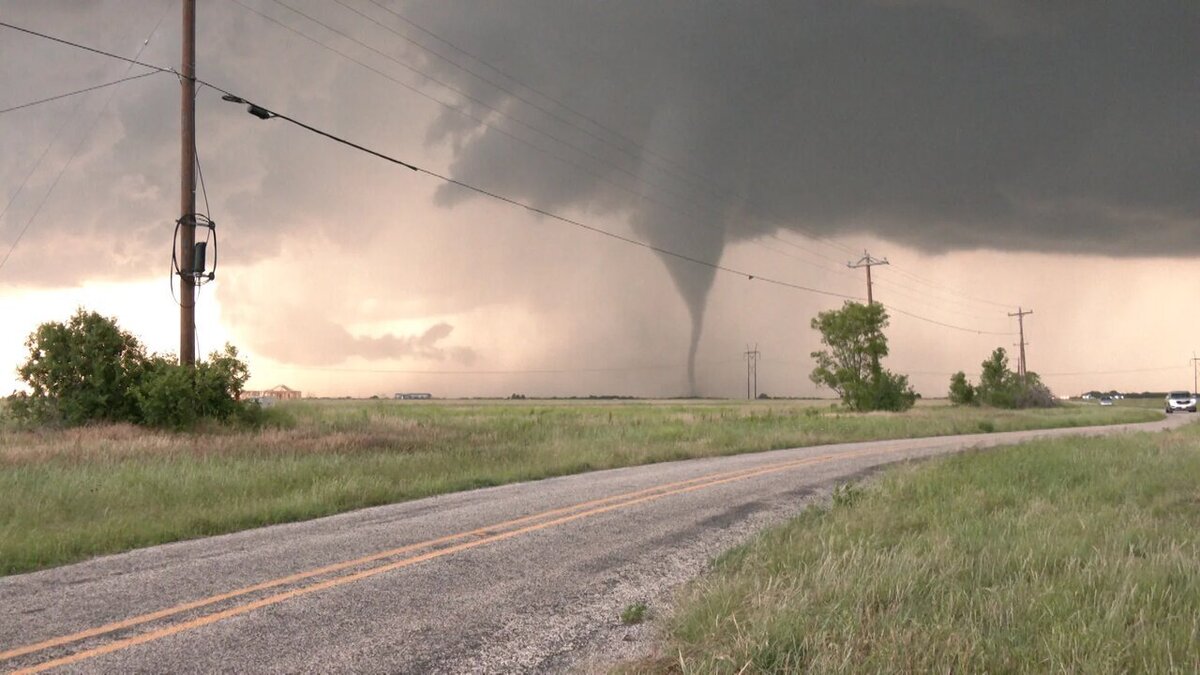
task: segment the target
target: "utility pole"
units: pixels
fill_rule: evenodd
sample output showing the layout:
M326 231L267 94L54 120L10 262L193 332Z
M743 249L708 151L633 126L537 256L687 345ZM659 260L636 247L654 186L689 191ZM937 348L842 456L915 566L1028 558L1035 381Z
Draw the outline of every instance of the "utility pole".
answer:
M1193 370L1194 378L1193 389L1192 393L1195 395L1200 392L1197 388L1197 362L1200 361L1200 358L1196 357L1194 350L1193 352L1193 356L1191 360L1193 364Z
M182 365L193 366L195 362L195 279L194 273L196 162L195 155L196 142L195 137L195 0L183 0L182 27L181 98L181 203L179 255L180 285L180 347L179 360Z
M1026 366L1026 352L1025 348L1028 343L1025 341L1023 329L1023 316L1032 314L1033 310L1026 311L1019 307L1017 313L1008 313L1009 317L1017 316L1019 323L1019 333L1020 337L1019 348L1019 352L1018 373L1023 383L1025 382L1027 369Z
M757 361L761 354L756 344L752 351L748 345L744 355L747 362L747 398L753 400L757 398ZM753 395L751 389L751 383L753 380Z
M868 305L873 304L873 287L871 273L871 267L878 265L889 265L887 258L879 259L875 259L864 249L864 255L856 262L848 262L847 266L852 269L857 269L862 267L866 267L867 293Z

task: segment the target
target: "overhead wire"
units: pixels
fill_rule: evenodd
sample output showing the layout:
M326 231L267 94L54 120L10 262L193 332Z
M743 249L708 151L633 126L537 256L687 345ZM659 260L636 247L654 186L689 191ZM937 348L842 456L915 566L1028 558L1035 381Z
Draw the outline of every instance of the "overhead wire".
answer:
M407 24L447 46L504 78L535 94L586 121L646 154L685 171L689 171L685 165L660 154L651 149L640 145L617 130L610 127L590 116L532 86L479 56L467 50L376 0L367 0L373 5L387 12Z
M724 237L727 233L724 228L709 222L701 215L690 209L669 205L649 194L612 180L600 173L573 160L552 152L484 119L400 80L385 72L247 5L240 0L231 0L234 4L320 47L371 71L437 104L462 115L525 146L594 176L600 180L635 197L689 217L692 222L716 231ZM580 150L585 156L631 176L635 182L642 180L636 175L576 147L552 134L548 135L520 120L515 120L509 115L489 104L397 59L362 41L278 0L269 0L275 4L279 5L337 35L377 54L428 80L438 83L450 91L463 96L496 113L571 149ZM759 246L790 258L787 253L758 242L753 242Z
M641 145L619 131L608 126L589 115L579 111L570 105L530 85L519 78L494 65L484 58L469 51L395 10L376 0L366 0L371 4L387 12L405 23L508 80L587 121L637 149L641 153L667 164L693 177L698 185L702 184L710 188L723 189L718 183L710 178L691 169L686 165L656 152L652 149ZM850 248L834 240L814 234L805 228L789 224L789 229L797 230L815 241L820 241L849 253L854 253ZM415 41L411 42L466 71L475 75L475 73L454 62L449 60ZM800 247L793 243L771 235L781 242ZM515 96L509 89L497 86L500 90ZM342 0L335 0L341 5L346 6ZM518 97L522 102L526 99Z
M861 300L858 296L829 291L756 274L691 256L630 237L614 233L486 189L404 161L300 121L290 116L257 105L225 89L196 77L196 82L223 93L226 99L246 104L266 115L263 119L279 118L309 131L376 157L456 186L558 221L667 256L711 268L715 270L790 289L849 300ZM4 26L9 27L57 42L69 45L131 63L167 72L173 71L71 42L0 22ZM939 321L889 305L885 307L903 315L939 326L982 335L1011 335L1007 333L979 330Z
M41 166L53 146L58 142L67 126L73 121L83 106L85 99L79 99L69 115L65 117L52 136L50 141L46 146L15 192L11 195L3 210L0 210L0 222L4 218L12 204L17 200L33 176Z
M576 123L499 83L453 60L348 4L343 0L333 0L339 5L438 59L462 71L559 122L574 129L595 140L608 145L636 160L642 160L645 154L675 166L686 172L686 168L659 155L590 117L540 92L540 96L584 119L637 150L636 152ZM693 178L670 171L664 171L681 181L702 188L705 187ZM510 75L504 74L506 78L519 84L529 91L537 91ZM402 17L393 10L376 2L371 3L397 17ZM489 65L478 57L471 57L478 62ZM279 4L286 4L276 0L271 0ZM426 33L432 35L430 31L422 29Z
M635 154L626 147L616 144L570 121L528 98L421 43L340 0L334 0L338 5L386 30L440 60L450 64L477 79L553 118L578 130L597 140L608 144L636 159L643 159L644 154L677 168L687 175L668 171L672 176L704 190L713 189L722 190L721 186L711 179L649 149L593 118L527 84L520 79L492 65L486 60L465 50L434 32L375 0L366 1L501 76L620 139L623 143L636 149L641 154ZM800 231L815 241L820 241L846 252L853 252L847 246L799 227L789 225L789 229ZM770 238L801 250L833 263L840 264L837 260L783 238L774 233L767 233ZM997 306L1010 307L1010 305L983 301ZM277 4L288 6L280 0L271 0ZM714 197L706 191L701 193L708 197ZM777 249L766 247L770 250L780 253Z
M705 260L600 228L451 177L430 169L424 168L354 142L308 124L286 114L263 107L218 86L205 82L207 86L223 93L224 100L248 105L251 112L264 120L278 118L339 143L416 172L424 174L444 182L561 222L667 256L711 268L715 270L770 284L801 291L849 300L860 300L859 296L844 294L794 283L745 271L718 263ZM886 304L887 308L909 317L948 328L979 334L1010 335L1010 333L977 330L939 321Z
M489 110L498 117L541 137L568 148L593 161L603 165L628 177L636 183L646 181L634 171L606 159L558 135L537 127L522 119L515 117L504 110L427 72L413 66L301 10L297 9L283 0L268 0L277 5L283 7L334 34L376 54L425 79L435 83L474 104ZM682 200L687 199L674 191L657 186L659 190ZM496 126L484 121L484 125L495 130ZM455 109L455 107L439 101L443 105ZM238 4L245 7L241 2L234 0ZM603 180L602 176L596 175Z
M38 37L93 53L151 69L157 71L178 74L174 69L143 62L137 59L148 44L149 38L143 44L134 58L125 57L117 54L61 38L56 37L6 22L0 20L0 26L5 27ZM157 31L157 25L151 35ZM161 25L162 18L159 22Z
M66 171L71 165L103 115L107 111L115 93L114 89L105 101L104 105L80 139L66 163L62 167L39 203L0 261L0 271L2 271L15 249L33 224ZM135 65L149 68L154 72L174 72L173 70L137 61L161 25L166 15L165 10L155 26L139 48L134 57L130 58L49 35L1 21L0 25L14 30L128 63L126 74ZM6 213L13 200L4 208ZM44 158L50 146L42 154ZM25 185L23 181L21 188Z
M556 368L534 369L444 370L369 368L310 366L288 364L275 364L276 368L307 371L376 374L432 375L439 376L522 375L567 374L595 373L636 372L651 370L684 370L688 368L688 364L666 364L600 368ZM741 359L734 360L708 361L703 365L726 365L730 363L740 363Z
M135 80L153 75L159 74L162 71L150 71L140 74L126 77L113 81L77 90L3 109L0 109L0 114L6 113L31 107L76 95L85 93Z
M713 229L723 236L727 234L725 229L707 221L704 217L690 210L668 205L646 193L612 181L588 168L536 145L456 106L431 95L380 70L348 54L290 26L238 0L230 0L244 9L322 48L332 52L438 104L463 115L483 126L498 132L531 148L584 171L613 186L628 192L634 196L691 217L693 223ZM390 55L327 23L280 0L269 0L280 6L336 35L397 64L406 69L498 114L499 116L580 153L586 157L630 176L637 182L648 182L642 177L597 156L555 135L541 130L524 121L513 117L504 111ZM838 272L845 271L836 260L769 233L771 238L825 260L839 264L832 269ZM389 27L339 1L339 5L405 39L409 39ZM452 61L446 61L511 95L511 91L492 82ZM757 240L750 240L753 244L780 255L795 258L787 253ZM925 299L916 294L917 302L933 306ZM678 198L683 198L677 193L667 192ZM981 318L976 315L969 316L974 319ZM708 197L713 198L712 194L704 193ZM598 140L605 140L593 134ZM361 146L356 146L361 150L366 150ZM544 112L545 108L537 107Z
M927 280L920 276L909 272L901 268L896 268L896 272L917 282L922 283L932 288L940 289L948 293L955 294L973 301L1001 308L1010 309L1018 305L1015 303L1003 303L974 296L945 285L933 281Z
M593 176L599 180L640 199L676 212L687 211L693 218L697 218L696 212L669 205L651 195L609 178L594 169L575 160L556 153L454 104L441 99L333 46L327 44L295 28L238 0L229 0L247 11L359 66L434 103L475 122L481 126L535 151ZM276 0L271 0L339 36L394 62L424 79L442 84L449 91L465 96L466 94L393 57ZM534 127L518 120L513 121L551 140L572 149L597 162L615 168L612 164L552 135L541 132ZM480 99L469 99L507 119L513 119ZM637 183L640 179L633 172L619 170ZM720 229L698 218L700 224L711 228Z
M716 197L707 190L722 191L729 195L716 181L629 138L625 135L565 103L529 85L518 78L494 66L486 60L465 50L392 9L374 0L367 1L494 72L616 137L622 142L636 149L636 153L575 124L518 94L510 89L439 53L339 0L334 0L337 4L387 30L391 33L518 100L600 141L608 144L635 159L642 161L649 157L676 169L686 175L665 169L661 166L656 168L681 181L699 189L698 193L716 202ZM799 226L788 226L807 234L812 240L820 240L846 251L851 250L840 243L812 234ZM834 260L770 233L771 238L829 260ZM278 0L271 0L279 4L285 4Z

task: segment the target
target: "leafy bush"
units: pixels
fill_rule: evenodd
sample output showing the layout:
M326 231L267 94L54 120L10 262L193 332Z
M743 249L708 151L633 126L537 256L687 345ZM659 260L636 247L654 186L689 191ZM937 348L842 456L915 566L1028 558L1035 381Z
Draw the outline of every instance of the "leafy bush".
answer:
M1040 381L1040 377L1036 373L1028 372L1025 377L1025 382L1019 385L1014 401L1015 408L1049 408L1058 406L1058 402L1049 388Z
M1054 407L1058 404L1052 393L1041 381L1037 373L1027 372L1024 378L1009 369L1006 351L1002 348L998 348L981 365L982 369L979 386L976 390L977 399L983 404L999 408L1045 408Z
M909 384L907 376L880 369L874 376L869 388L870 393L873 397L871 410L903 411L912 408L918 396Z
M978 405L975 387L968 382L964 372L960 371L951 376L949 395L949 400L956 405Z
M14 394L9 400L12 417L23 424L60 424L72 426L95 422L127 422L174 429L190 428L203 419L222 421L252 421L254 412L237 400L248 377L248 368L231 345L188 369L161 355L148 356L138 339L120 329L113 319L80 309L66 324L52 322L41 325L28 339L29 358L17 371L32 391Z

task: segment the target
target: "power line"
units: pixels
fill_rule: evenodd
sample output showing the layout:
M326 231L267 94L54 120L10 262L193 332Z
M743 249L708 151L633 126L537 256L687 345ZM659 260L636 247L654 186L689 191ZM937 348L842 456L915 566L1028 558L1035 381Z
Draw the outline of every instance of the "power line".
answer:
M361 145L307 124L287 115L267 109L210 83L202 82L208 86L225 94L225 100L248 104L251 113L264 119L278 118L317 134L384 160L462 188L561 222L671 257L762 282L843 299L856 300L855 296L809 287L755 274L690 256L636 239L608 231L489 190L453 178L432 170L423 168Z
M429 29L375 0L366 1L387 12L421 32L446 45L455 51L480 64L492 71L608 132L647 155L675 167L701 182L692 184L706 183L709 187L720 189L722 188L712 179L690 169L685 165L655 152L651 149L640 145L620 132L607 126L586 114L524 82L520 79L493 65L483 58L466 50ZM799 226L790 224L789 228L800 232L813 241L822 241L832 247L848 252L853 252L850 248L838 242L815 234ZM457 67L478 77L474 72L434 52L405 36L401 37L451 63ZM527 100L488 80L484 80L501 90L523 101ZM772 234L770 236L786 244L808 250ZM841 263L831 258L826 258L832 262ZM344 6L342 0L334 0Z
M89 87L42 99L23 104L0 110L0 114L6 113L26 108L80 94L89 92L130 81L149 76L159 74L160 71L150 71L144 73Z
M723 229L709 224L698 218L696 212L671 206L646 193L611 179L584 164L556 153L468 111L398 79L394 76L321 41L245 4L240 0L229 0L235 4L267 21L380 76L434 103L475 122L481 126L535 151L593 176L597 179L642 200L657 204L668 210L689 216L696 222L724 233ZM436 82L450 91L463 96L498 115L579 153L590 159L627 175L636 183L645 182L632 172L615 165L555 136L514 118L490 105L459 90L383 52L325 24L277 0L271 0L334 33L397 64L424 79Z
M74 47L86 51L127 62L131 64L149 68L155 71L178 74L174 69L162 67L140 61L135 58L125 57L109 52L52 36L5 22L0 21L0 26L5 27L45 39L58 43ZM143 43L143 48L138 51L139 57L145 46Z
M590 174L600 180L637 197L688 217L691 223L707 227L723 235L727 234L725 229L710 222L692 210L669 205L646 193L615 181L577 162L551 152L456 106L441 100L380 70L245 4L240 0L230 0L244 9L319 46L367 69L431 101L456 112L487 128L502 134L532 149ZM630 177L635 182L645 183L649 187L655 187L647 180L622 167L616 165L553 134L544 131L510 115L504 111L386 53L280 0L270 1L320 26L326 30L397 64L415 74L434 82L467 99L494 112L501 117L549 139ZM498 84L442 56L339 0L338 4L357 15L434 55L523 102L566 123L570 122L533 103ZM771 238L820 258L836 262L831 258L770 233ZM795 257L755 239L749 239L752 244L786 257ZM632 156L629 151L577 126L572 126ZM692 173L719 191L723 190L720 186L698 174ZM845 249L843 245L826 238L820 238L835 247ZM682 195L667 189L667 194L682 200ZM607 128L581 113L571 110L601 127ZM701 192L706 198L715 199L709 192ZM521 82L510 75L504 75L515 82ZM636 143L620 136L624 140L637 147ZM489 65L477 57L472 57L484 65ZM645 153L652 154L648 149L638 148ZM983 318L976 315L967 315L973 319ZM559 103L553 99L542 94L546 99ZM951 324L941 325L962 329ZM815 240L819 238L815 235L808 234ZM961 314L965 313L948 310L952 313ZM922 298L918 297L919 302L927 302ZM943 307L937 311L946 311Z
M626 372L637 372L649 370L687 370L687 364L668 364L602 368L563 368L492 370L433 370L337 367L309 366L288 364L275 364L273 368L320 372L379 374L426 375L437 376L480 376L503 375L541 375ZM704 365L725 365L735 362L732 360L708 362Z
M46 146L29 172L22 181L18 188L9 199L4 208L0 213L1 222L9 209L26 187L29 181L41 166L51 149L55 145L70 122L74 120L76 116L82 108L85 99L80 99L76 104L70 115L66 116L55 132L50 142Z
M686 172L690 172L684 165L642 146L617 130L611 128L588 115L528 84L484 59L462 48L449 40L375 0L367 0L371 4L391 14L410 26L444 44L459 53L529 91L587 121L646 154ZM525 100L507 89L493 83L493 85L521 100ZM409 38L405 38L432 53L436 53ZM458 64L453 64L467 72L473 72ZM437 55L444 60L445 56ZM702 179L698 174L692 174Z
M412 66L391 55L292 6L282 0L269 0L275 4L281 6L337 35L374 53L425 79L433 82L477 105L481 106L493 112L499 117L542 137L571 149L583 156L627 176L635 182L649 183L633 171L608 160L555 134L539 128L506 112L500 108L428 73ZM660 187L660 190L684 201L684 196ZM480 122L490 128L497 128L485 122Z
M450 177L437 172L417 166L299 121L291 117L254 104L220 87L197 78L196 82L223 93L226 100L247 104L251 113L263 119L281 118L307 130L381 159L430 176L439 180L555 220L667 256L708 267L715 270L790 289L849 300L858 301L858 297L797 284L740 270L732 267L704 260L599 228ZM26 29L0 22L2 26L8 27L53 41L159 71L176 73L174 70L163 68ZM1010 333L977 330L935 320L889 305L883 306L900 314L936 325L957 330L979 334L1006 335Z
M247 105L251 114L264 120L278 118L334 141L384 160L462 188L558 221L667 256L708 267L723 272L770 284L811 293L857 301L858 297L797 284L748 272L728 266L693 257L636 239L608 231L518 200L453 178L432 170L420 167L307 124L287 115L262 107L224 89L202 80L197 81L224 94L224 100ZM985 331L959 326L939 321L888 305L883 305L892 311L929 323L957 330L979 334L1009 335L1009 333Z
M607 231L598 227L589 226L582 222L562 216L520 201L484 189L427 169L414 166L408 163L359 144L307 124L288 116L249 102L216 85L197 78L197 82L221 92L232 100L250 104L252 110L257 110L264 115L263 119L280 118L314 133L368 154L378 157L383 160L391 162L416 172L424 173L447 183L502 201L547 217L551 219L560 221L615 239L653 251L662 255L673 257L688 262L704 265L710 268L745 277L750 280L758 280L778 286L782 286L807 292L827 295L831 297L854 300L854 296L801 285L768 277L751 274L716 263L711 263L702 259L684 255L640 240ZM52 41L66 44L75 47L123 61L152 68L157 71L170 72L176 72L165 68L144 64L140 61L89 47L80 44L43 34L39 32L0 22L0 25L4 25L14 29ZM246 7L248 11L251 7Z
M694 211L671 206L645 193L614 181L574 161L553 153L455 106L403 82L380 70L247 5L240 0L230 0L244 9L324 49L332 52L377 74L431 101L456 112L491 130L496 131L539 152L593 175L600 180L639 198L659 205L667 209L689 217L692 223L704 226L726 235L726 230L709 222ZM470 95L423 71L400 61L394 57L280 0L270 1L343 38L393 62L410 71L434 82L445 88L495 112L500 116L582 154L586 157L628 175L636 182L646 183L650 187L655 187L633 173L554 135L543 131L506 113L495 106ZM339 1L338 3L355 14L424 49L429 50L389 27ZM772 234L768 234L771 238L820 258L836 262L834 259ZM447 60L454 65L507 93L516 96L510 91L472 71ZM752 244L786 257L794 257L785 252L767 245L761 241L750 239ZM971 330L949 324L934 322L949 327L962 330ZM825 240L839 248L846 248L839 243ZM721 187L709 180L709 184L720 191ZM673 197L682 198L678 193L667 191ZM710 199L714 196L708 193L702 193ZM528 102L524 98L517 96L518 100ZM594 139L606 142L593 134ZM518 82L515 77L505 76ZM845 271L839 268L833 268L840 272ZM440 58L446 58L431 51ZM973 315L969 318L980 319ZM475 57L481 63L488 64Z
M16 248L38 216L64 174L73 162L103 115L108 108L115 93L115 90L110 93L103 106L77 144L68 160L61 168L40 202L12 243L2 259L0 259L0 272L2 270ZM166 15L166 10L132 59L40 33L3 22L0 25L59 43L64 44L87 51L107 56L131 64L126 69L127 74L134 64L144 66L152 69L151 75L158 72L175 72L170 70L143 63L136 60L148 45L150 40L157 31ZM43 158L50 146L42 154ZM24 181L20 188L24 189ZM9 206L5 206L6 213ZM41 163L40 157L37 165Z
M1010 331L991 331L979 330L947 323L939 321L910 312L889 304L883 303L879 303L888 309L897 313L932 324L965 332L974 333L980 335L1008 336L1015 335Z
M1135 369L1119 370L1097 371L1056 372L1046 373L1037 373L1043 377L1055 377L1097 375L1132 374L1137 374L1151 372L1161 372L1173 370L1181 370L1189 366L1184 365L1182 366L1167 366Z
M366 0L372 4L492 71L551 102L611 134L644 155L681 171L684 175L659 167L664 172L699 189L698 193L715 200L708 190L716 190L728 196L734 195L714 180L644 146L569 105L529 85L518 78L492 65L481 57L470 52L375 0ZM334 0L340 5L380 26L399 37L522 102L605 143L637 159L642 159L641 155L635 155L626 148L605 139L564 119L532 101L419 43L355 9L346 5L343 0ZM850 251L846 246L827 238L821 237L795 225L789 225L790 229L797 230L814 241L823 241L833 247ZM779 237L773 233L768 233L768 237L834 263L841 262Z
M1002 303L974 296L936 282L931 281L902 269L893 267L894 271L915 281L924 284L933 288L942 290L949 293L955 294L972 301L1002 308L1009 309L1015 305L1012 303Z

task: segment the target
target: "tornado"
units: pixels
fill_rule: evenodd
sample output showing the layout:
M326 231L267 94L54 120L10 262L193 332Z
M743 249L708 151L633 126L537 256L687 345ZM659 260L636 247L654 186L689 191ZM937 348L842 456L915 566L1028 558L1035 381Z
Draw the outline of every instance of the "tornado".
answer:
M718 262L725 246L723 227L708 226L698 221L684 219L678 213L660 208L650 208L640 213L634 221L634 229L651 244L679 253L695 260L714 264ZM681 298L687 306L690 318L690 334L687 363L687 394L694 397L701 395L696 380L696 358L704 327L704 318L709 294L713 284L716 267L666 254L659 254L661 260L670 275Z

